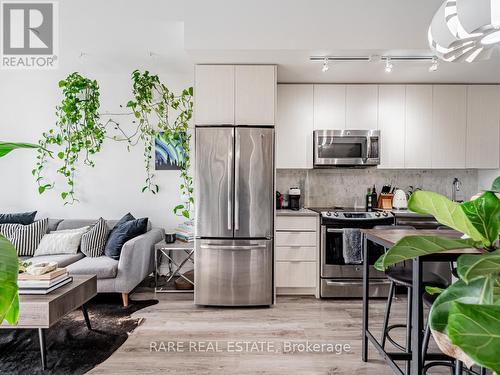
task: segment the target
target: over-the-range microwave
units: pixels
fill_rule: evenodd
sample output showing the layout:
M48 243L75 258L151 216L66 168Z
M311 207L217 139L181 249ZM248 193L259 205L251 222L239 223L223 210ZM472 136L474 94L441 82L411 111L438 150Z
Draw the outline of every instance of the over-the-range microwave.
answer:
M380 130L317 130L313 132L314 146L314 155L313 159L315 168L337 167L359 167L374 166L380 164L380 149L379 145L380 135Z

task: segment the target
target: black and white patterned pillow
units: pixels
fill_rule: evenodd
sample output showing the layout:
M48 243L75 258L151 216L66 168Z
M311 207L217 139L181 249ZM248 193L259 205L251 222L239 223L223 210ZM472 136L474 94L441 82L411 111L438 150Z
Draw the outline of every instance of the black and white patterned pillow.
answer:
M8 223L10 224L0 224L0 234L7 238L7 239L11 238L13 234L18 228L21 224L14 224Z
M47 233L49 219L45 218L28 225L16 224L4 224L0 225L0 234L4 235L13 245L16 248L18 256L33 256L35 251L44 235Z
M82 253L88 257L98 257L103 255L107 239L109 234L109 230L105 220L101 217L92 227L91 229L82 236L80 249Z

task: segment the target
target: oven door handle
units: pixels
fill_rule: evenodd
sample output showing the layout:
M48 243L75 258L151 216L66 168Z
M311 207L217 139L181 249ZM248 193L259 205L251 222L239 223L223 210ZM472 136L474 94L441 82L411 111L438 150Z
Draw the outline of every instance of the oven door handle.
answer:
M358 285L362 285L362 280L356 280L348 281L350 280L341 281L327 280L326 283L329 286L347 286ZM386 279L382 279L378 280L370 279L369 284L372 285L385 285L390 284L390 281Z
M332 228L328 228L325 230L329 233L343 233L343 229L336 229Z

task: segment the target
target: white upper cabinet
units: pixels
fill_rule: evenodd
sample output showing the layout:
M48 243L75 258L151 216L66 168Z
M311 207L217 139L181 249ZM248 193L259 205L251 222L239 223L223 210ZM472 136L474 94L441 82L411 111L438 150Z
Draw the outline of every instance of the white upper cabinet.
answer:
M364 130L377 129L378 127L377 121L378 117L378 85L346 85L346 129L355 129Z
M466 150L466 168L473 168L495 169L499 168L500 155L499 154L500 146L499 142L500 138L499 130L500 124L500 86L492 85L472 85L467 87L467 127Z
M466 130L467 108L467 90L465 85L433 85L433 125L434 133L431 139L432 149L432 168L465 168L466 164Z
M235 94L236 94L235 103L235 121L236 125L275 125L276 84L276 66L272 65L267 66L249 65L236 65Z
M433 93L432 86L428 85L406 85L406 99L405 114L406 118L404 154L405 152L405 168L418 168L427 169L432 167L431 150L432 152L431 140L433 136L432 109L433 101ZM382 155L385 150L381 150Z
M342 130L346 128L346 85L341 85L321 84L319 85L314 85L314 130Z
M197 65L195 68L195 103L194 107L195 115L195 125L230 125L234 124L235 118L235 97L234 93L235 83L235 65Z
M276 168L313 168L313 142L312 138L313 132L313 84L284 84L278 86L277 110L276 129Z
M380 169L461 169L465 168L484 169L496 169L500 167L500 85L376 85L299 84L295 85L278 85L276 130L277 146L277 168L313 168L312 130L345 129L377 129L381 130Z
M404 168L404 159L405 155L404 151L405 139L405 95L406 89L404 85L380 85L379 90L378 127L381 132L380 144L381 156L381 163L378 168Z

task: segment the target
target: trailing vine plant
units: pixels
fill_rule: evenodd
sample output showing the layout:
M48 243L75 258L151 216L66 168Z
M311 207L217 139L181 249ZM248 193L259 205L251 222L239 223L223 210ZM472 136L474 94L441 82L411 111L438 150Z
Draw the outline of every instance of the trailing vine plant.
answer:
M193 111L193 87L185 88L180 95L176 95L167 88L156 75L136 70L132 73L133 97L125 106L132 112L116 114L128 116L132 115L136 118L132 123L137 127L131 135L123 130L118 122L111 118L103 124L99 112L100 96L98 83L75 72L59 82L59 86L63 91L63 100L56 108L57 120L55 128L43 133L40 139L36 165L32 172L36 179L40 194L54 187L54 183L46 180L44 173L51 146L62 149L56 155L63 163L56 171L66 178L67 189L60 194L66 205L79 201L75 195L75 174L79 160L83 159L84 164L93 167L95 164L91 157L100 151L106 137L116 141L126 141L129 149L141 142L144 148L143 154L146 177L142 192L150 191L154 194L159 193L159 185L155 183L152 163L154 141L160 137L182 147L183 158L179 164L181 180L180 190L184 201L173 209L174 213L189 219L194 201L193 194L193 180L189 172L190 162L189 144L191 137L188 130ZM107 136L108 125L113 125L120 135Z
M59 82L59 86L63 91L63 99L56 109L57 118L56 127L42 134L39 144L36 166L32 171L38 185L38 190L40 194L54 187L54 182L47 182L44 176L44 171L51 146L62 148L56 155L62 161L62 165L56 170L66 179L66 190L60 193L66 204L71 204L79 200L75 197L75 175L77 162L83 158L83 163L94 168L94 161L90 158L100 151L106 134L106 129L100 122L100 116L98 112L100 105L99 99L100 95L98 82L82 76L75 72Z
M149 191L155 194L159 192L159 187L154 181L155 176L152 169L153 145L156 138L161 137L181 146L183 153L183 160L179 163L181 180L180 190L185 201L174 208L174 213L189 219L194 201L193 194L193 179L189 171L191 166L189 145L191 137L189 130L189 123L193 113L193 87L185 88L180 95L176 95L163 84L157 75L152 75L147 71L141 72L136 70L132 73L133 91L134 98L127 103L126 107L132 110L136 120L137 128L133 136L126 139L130 144L134 144L141 140L144 146L144 163L146 174L145 184L142 188L142 192Z

